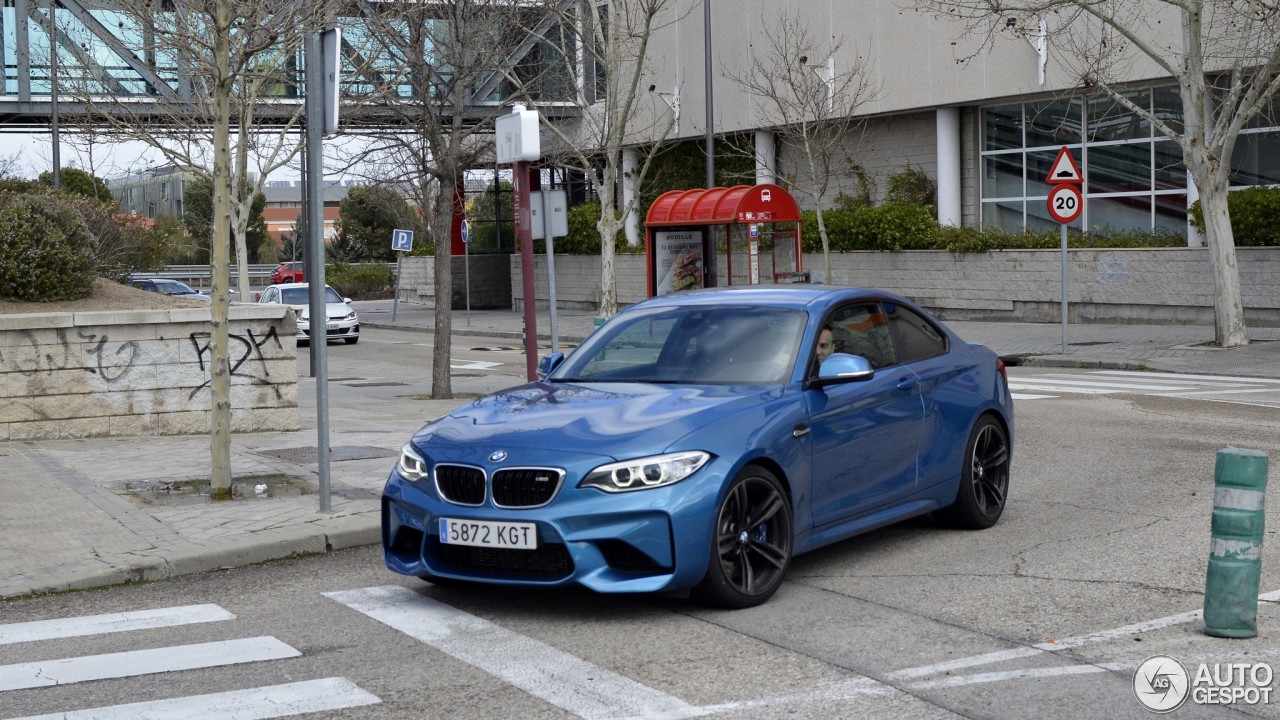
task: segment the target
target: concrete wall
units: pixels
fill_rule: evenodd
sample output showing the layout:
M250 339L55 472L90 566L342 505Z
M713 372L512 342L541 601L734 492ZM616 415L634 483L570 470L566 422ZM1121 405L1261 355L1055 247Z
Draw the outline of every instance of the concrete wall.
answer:
M467 282L469 265L470 307L477 309L510 308L511 290L508 256L503 254L465 256L452 257L452 309L463 309L467 307ZM434 278L435 258L426 256L404 257L401 262L400 300L412 302L435 302L435 285Z
M0 315L0 441L31 439L207 433L211 430L210 311L206 309ZM233 305L230 312L232 429L235 433L299 429L295 327L292 311L280 306Z
M1060 252L1056 250L1015 250L980 254L958 254L930 251L836 253L832 258L835 284L876 287L892 291L917 301L947 319L991 319L1036 322L1060 322ZM1213 325L1214 282L1207 248L1161 248L1157 249L1070 250L1068 254L1068 299L1072 322L1129 322ZM1241 248L1237 252L1246 318L1251 325L1280 327L1280 248ZM556 256L557 292L560 307L580 309L595 308L599 292L599 258L595 256ZM619 303L628 304L642 300L646 292L644 255L617 255L616 262ZM511 256L512 308L521 309L522 288L519 256ZM547 296L545 257L536 257L537 296L543 305ZM824 265L820 254L805 254L805 267L816 271Z

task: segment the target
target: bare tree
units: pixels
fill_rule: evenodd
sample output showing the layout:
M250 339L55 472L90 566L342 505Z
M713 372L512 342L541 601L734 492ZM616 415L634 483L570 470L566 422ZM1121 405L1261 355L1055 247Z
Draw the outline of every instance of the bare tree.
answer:
M112 8L121 26L130 28L141 45L125 59L142 80L130 82L85 66L75 74L68 71L61 83L118 140L136 140L156 149L179 169L208 176L212 181L214 206L210 264L213 284L211 355L212 466L211 493L216 500L231 498L230 438L231 428L229 344L229 238L235 228L241 262L248 262L243 240L253 197L270 171L283 165L298 150L289 133L299 116L302 104L276 96L290 93L293 79L285 72L292 66L305 31L318 27L323 4L292 0L225 0L157 2L150 0L114 0ZM250 156L259 159L257 182L246 182ZM84 25L101 38L111 32L91 18ZM240 274L241 297L249 293L247 270L243 264ZM274 141L257 144L268 134Z
M523 36L520 19L521 6L502 0L450 0L446 2L374 2L355 0L367 30L352 41L351 55L361 58L349 94L360 96L359 109L349 114L364 141L350 162L364 164L367 179L410 192L435 245L435 294L432 398L452 398L450 371L452 319L451 234L456 188L464 172L493 151L491 109L477 109L472 101L477 89L498 73Z
M12 155L4 156L0 156L0 180L7 179L17 178L23 166L21 151L15 151Z
M636 209L639 192L619 205L615 188L622 178L624 150L633 149L641 156L628 181L640 187L654 157L675 127L675 116L644 79L650 73L649 40L655 29L678 20L675 0L547 0L541 11L554 20L556 32L548 37L549 77L576 79L571 98L581 111L580 121L560 122L542 112L542 125L551 132L552 142L544 144L543 156L562 156L582 170L596 187L601 204L601 216L597 225L601 240L601 292L598 312L607 318L618 310L614 262L616 239L628 215ZM507 75L533 107L539 100L538 87L514 71Z
M824 258L826 283L833 282L828 237L823 212L833 175L843 166L850 134L861 125L855 113L864 105L874 100L877 92L872 83L868 64L859 56L848 69L837 71L836 63L844 44L841 38L817 40L806 24L788 11L781 11L775 21L763 25L763 42L756 47L747 66L741 70L723 69L722 73L741 90L756 99L762 125L774 131L781 147L792 149L799 159L799 172L784 173L780 176L791 191L809 198L815 209Z
M918 0L918 6L966 22L966 30L991 43L1001 32L1019 32L1046 19L1048 43L1062 51L1054 55L1082 88L1099 91L1153 125L1162 135L1179 144L1202 205L1215 284L1215 337L1219 346L1234 347L1248 344L1233 233L1227 202L1234 147L1241 131L1262 111L1270 106L1280 86L1280 9L1274 2L1259 0L1023 0ZM1174 80L1182 101L1181 125L1133 102L1127 82L1137 61L1149 62Z
M236 243L236 285L242 298L251 297L246 240L254 197L261 192L270 174L286 166L300 152L303 105L298 98L298 60L305 30L320 27L325 4L285 0L257 3L247 0L225 0L231 17L227 45L229 68L213 68L213 58L221 40L215 36L217 6L181 0L174 3L158 3L147 0L116 0L116 10L128 25L142 29L136 55L149 60L152 76L146 80L146 103L120 90L130 89L90 73L71 75L61 83L92 112L87 121L100 127L99 134L114 141L136 141L154 149L181 172L212 179L217 151L214 146L217 81L226 83L228 116L229 229L211 239L211 246L231 240ZM176 84L161 81L172 73L178 75Z

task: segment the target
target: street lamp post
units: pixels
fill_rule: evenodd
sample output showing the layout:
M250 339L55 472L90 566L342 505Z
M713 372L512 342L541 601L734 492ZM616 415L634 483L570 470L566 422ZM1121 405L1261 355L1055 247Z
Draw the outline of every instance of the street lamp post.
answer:
M711 11L710 6L711 0L703 0L704 10L704 59L706 128L705 132L706 178L706 185L708 189L715 187L715 173L713 123L713 90L711 54Z

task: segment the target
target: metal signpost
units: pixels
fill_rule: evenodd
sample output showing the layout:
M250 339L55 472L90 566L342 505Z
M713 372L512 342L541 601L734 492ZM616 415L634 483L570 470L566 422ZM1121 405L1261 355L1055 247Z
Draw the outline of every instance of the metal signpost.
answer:
M392 249L397 252L396 284L395 295L393 302L393 315L392 322L396 321L401 280L401 263L402 253L412 251L414 233L410 230L400 229L394 229L392 236Z
M466 325L470 328L470 303L469 280L469 223L464 217L460 224L460 237L464 247L464 283L466 302Z
M545 239L549 293L549 311L551 342L551 353L558 352L557 303L555 279L554 248L553 237L567 236L568 232L567 223L567 198L565 190L545 190L539 192L540 202L541 222L532 222L532 238L537 239Z
M1068 286L1067 275L1068 225L1080 217L1083 207L1083 198L1079 187L1082 182L1082 177L1073 157L1067 147L1062 146L1046 180L1052 187L1047 199L1048 210L1052 219L1060 224L1062 354L1068 354Z
M497 117L495 123L496 160L499 165L514 164L513 180L516 233L521 246L525 331L524 336L527 380L532 381L537 378L536 296L534 282L530 204L529 174L530 162L540 159L540 137L538 127L538 113L518 104L513 106L511 114Z

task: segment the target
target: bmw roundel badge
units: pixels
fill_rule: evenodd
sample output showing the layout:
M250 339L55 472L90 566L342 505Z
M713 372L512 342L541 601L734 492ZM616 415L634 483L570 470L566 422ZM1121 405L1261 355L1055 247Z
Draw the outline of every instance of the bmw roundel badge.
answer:
M490 454L488 458L490 462L498 463L504 461L508 457L508 453L502 450L498 450Z

